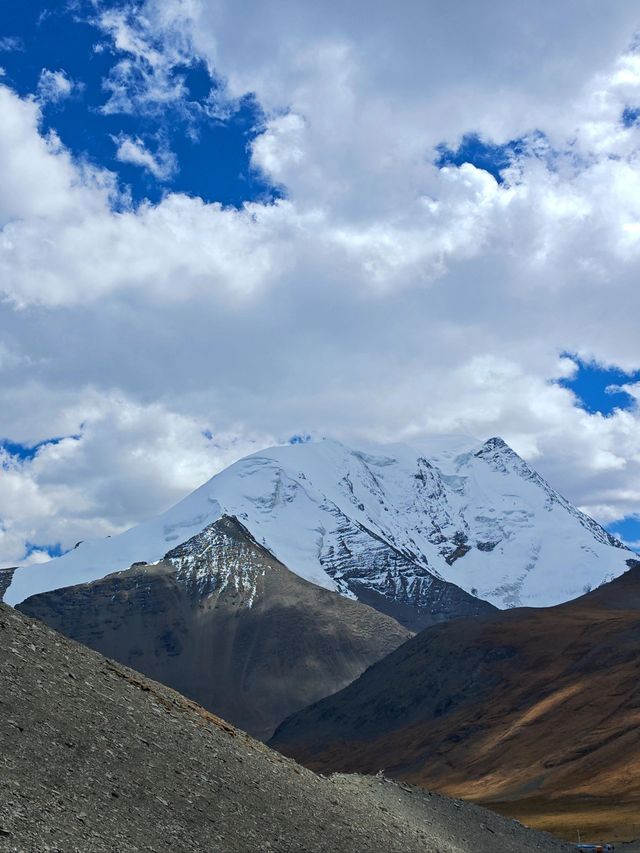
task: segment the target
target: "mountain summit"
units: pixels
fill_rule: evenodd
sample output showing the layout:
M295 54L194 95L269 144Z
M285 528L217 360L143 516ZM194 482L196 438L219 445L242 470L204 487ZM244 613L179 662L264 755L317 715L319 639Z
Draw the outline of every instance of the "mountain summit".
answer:
M499 437L483 442L464 440L435 443L421 452L403 444L354 449L332 440L270 448L239 460L162 515L113 538L82 543L74 550L51 562L15 571L5 594L5 601L15 605L31 595L74 584L90 582L140 561L156 562L224 515L237 518L253 537L289 569L312 583L363 601L390 614L413 629L447 618L483 612L489 604L502 608L525 605L546 606L569 600L625 571L628 560L634 557L620 542L563 498Z

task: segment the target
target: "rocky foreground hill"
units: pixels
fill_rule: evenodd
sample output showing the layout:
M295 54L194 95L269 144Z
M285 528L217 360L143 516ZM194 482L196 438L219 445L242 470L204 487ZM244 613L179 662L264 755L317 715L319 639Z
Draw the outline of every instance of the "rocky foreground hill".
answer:
M322 851L370 853L439 851L443 853L551 853L568 849L557 841L483 809L378 778L354 776L320 777L278 754L173 691L148 680L7 607L0 604L0 851L107 853L212 851L227 853Z

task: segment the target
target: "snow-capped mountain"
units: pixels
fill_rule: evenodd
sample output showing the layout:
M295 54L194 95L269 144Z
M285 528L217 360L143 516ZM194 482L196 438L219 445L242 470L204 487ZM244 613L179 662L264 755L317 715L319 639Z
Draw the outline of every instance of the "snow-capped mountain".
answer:
M566 601L626 571L626 561L636 557L595 522L565 500L498 437L482 443L469 440L439 441L421 451L400 444L355 450L330 440L271 448L245 458L227 468L163 515L113 538L81 543L76 549L48 563L16 570L4 598L13 605L36 593L94 580L139 561L155 562L223 515L236 516L255 538L291 570L311 582L385 609L385 602L415 608L438 618L468 611L469 603L481 598L501 608L523 605L544 606Z

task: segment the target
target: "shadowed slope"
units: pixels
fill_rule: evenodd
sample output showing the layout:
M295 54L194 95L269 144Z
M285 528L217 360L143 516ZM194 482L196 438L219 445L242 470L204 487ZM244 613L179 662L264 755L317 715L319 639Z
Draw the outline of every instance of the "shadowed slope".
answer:
M539 853L565 850L560 843L478 808L377 780L354 777L320 778L267 748L173 691L104 658L0 604L0 850L17 851L61 850L88 853L149 851L159 853L214 851L249 853L253 851L363 853L422 853L431 849L447 853Z
M255 540L236 519L225 516L151 566L139 565L92 583L45 593L26 600L18 608L77 640L176 689L257 736L269 737L278 723L290 713L344 686L411 635L394 620L364 605L312 584L289 571Z

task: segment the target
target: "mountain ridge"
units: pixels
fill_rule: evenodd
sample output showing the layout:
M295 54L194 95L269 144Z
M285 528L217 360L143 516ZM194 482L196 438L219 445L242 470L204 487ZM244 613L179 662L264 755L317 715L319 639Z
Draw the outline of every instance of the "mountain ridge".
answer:
M224 514L235 516L257 541L293 571L308 581L351 597L365 594L382 605L386 600L406 611L406 624L419 628L434 621L481 612L486 601L503 608L525 604L545 606L578 597L586 585L595 586L620 574L633 553L562 497L501 439L495 437L486 441L436 449L430 457L402 444L353 450L333 440L267 449L235 462L163 515L111 539L82 543L78 548L46 564L15 571L4 599L13 605L32 594L59 586L93 580L142 560L153 563Z

